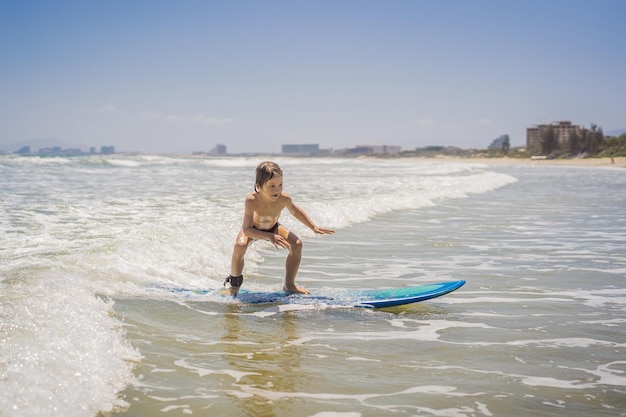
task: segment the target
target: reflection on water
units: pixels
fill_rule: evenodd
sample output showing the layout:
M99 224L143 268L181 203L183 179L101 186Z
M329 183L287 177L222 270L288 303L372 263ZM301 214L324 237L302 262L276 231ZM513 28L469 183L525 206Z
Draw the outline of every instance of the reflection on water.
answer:
M307 376L303 374L300 366L302 346L288 344L298 338L298 316L293 314L280 315L271 320L259 319L264 322L247 325L247 321L234 311L223 315L224 336L220 339L225 343L225 358L232 367L245 375L235 385L242 391L228 395L233 399L233 404L239 411L231 415L265 416L288 415L293 404L289 401L275 402L256 393L267 391L292 392L306 391ZM237 307L231 307L232 311Z
M277 415L290 415L295 401L288 399L274 401L269 393L273 392L292 393L306 391L308 378L300 365L303 346L290 343L298 339L299 316L295 314L283 314L268 318L259 318L246 313L240 304L194 303L183 304L174 302L134 299L118 299L115 304L116 313L123 318L131 343L138 347L144 357L136 370L137 382L123 393L125 400L133 405L115 415L142 416L165 412L169 415L187 414L209 410L212 415L272 416Z

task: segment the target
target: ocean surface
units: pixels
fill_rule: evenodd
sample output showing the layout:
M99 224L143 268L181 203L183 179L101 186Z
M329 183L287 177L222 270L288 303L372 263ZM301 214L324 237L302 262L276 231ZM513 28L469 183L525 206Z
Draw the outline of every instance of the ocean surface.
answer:
M220 288L228 272L233 242L242 222L244 196L253 189L255 167L261 160L254 158L197 158L113 155L66 158L0 156L0 416L120 416L255 416L318 417L417 416L458 417L483 416L626 416L626 169L532 165L498 165L430 160L408 160L276 158L285 173L284 188L318 225L336 229L336 235L317 236L284 212L281 220L305 242L298 283L312 291L347 296L350 289L399 287L462 279L468 282L453 294L413 305L382 310L329 306L319 302L301 305L249 305L217 295L191 295L170 290ZM266 242L255 242L246 256L245 289L274 291L282 289L285 253Z

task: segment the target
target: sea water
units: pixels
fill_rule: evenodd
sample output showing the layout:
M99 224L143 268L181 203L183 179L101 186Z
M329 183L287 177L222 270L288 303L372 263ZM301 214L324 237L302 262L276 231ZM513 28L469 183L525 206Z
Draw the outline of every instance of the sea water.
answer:
M197 158L115 155L62 158L0 156L0 416L342 416L611 416L626 416L626 171L618 169L530 165L498 165L429 160L275 158L284 170L284 188L319 226L336 229L336 235L315 235L285 212L280 220L304 241L304 254L297 282L313 292L335 292L340 298L352 289L410 286L457 279L467 280L466 286L444 297L400 308L377 310L333 307L318 303L298 306L246 305L236 300L171 292L170 288L220 288L229 271L233 242L242 222L244 196L252 190L258 158ZM245 288L274 292L282 287L286 252L260 240L251 246L246 257Z

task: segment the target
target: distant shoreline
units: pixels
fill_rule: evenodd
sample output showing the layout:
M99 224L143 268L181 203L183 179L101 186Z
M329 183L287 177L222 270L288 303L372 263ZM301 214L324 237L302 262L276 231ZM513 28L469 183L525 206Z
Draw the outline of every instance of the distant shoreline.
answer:
M139 152L117 152L105 156L126 155L158 155L168 157L174 157L194 159L209 159L218 157L253 157L270 159L275 158L293 157L298 158L335 158L368 159L375 160L379 159L394 160L437 161L468 163L480 163L498 165L547 165L576 166L618 168L626 168L626 157L599 157L577 158L555 159L541 159L498 157L479 157L459 156L438 154L431 156L417 156L379 155L375 154L352 156L347 157L333 156L292 155L288 154L247 154L235 155L231 154L221 155L197 154L174 154L162 153L146 154ZM25 156L54 157L59 155L23 155ZM72 157L76 155L70 155L67 157Z
M577 158L559 159L532 160L528 158L513 158L505 157L483 158L479 157L475 158L467 157L441 156L437 156L433 158L415 158L422 160L435 160L474 163L497 164L540 165L582 166L597 167L611 167L626 168L626 157Z
M347 158L378 160L376 159L395 160L436 161L471 163L523 165L550 165L573 166L603 167L626 168L626 157L601 157L554 159L539 159L500 157L474 157L445 155L421 156L408 156L378 155L374 154L372 155L360 155ZM279 157L326 158L324 157L290 155L280 154L269 154L264 156L269 159ZM337 158L335 155L328 158ZM254 155L260 157L265 155ZM193 155L193 157L198 157L198 155Z
M393 160L439 161L469 163L502 164L537 165L586 166L593 167L605 167L626 168L626 157L599 157L556 159L539 159L500 157L475 157L444 155L440 154L431 156L408 156L386 155L369 154L365 155L352 156L343 158L360 159L369 159L374 160L378 159ZM306 158L342 158L339 156L321 156L278 154L231 155L182 154L175 156L198 159L221 157L236 157L240 156L251 157L261 157L269 159L285 157Z

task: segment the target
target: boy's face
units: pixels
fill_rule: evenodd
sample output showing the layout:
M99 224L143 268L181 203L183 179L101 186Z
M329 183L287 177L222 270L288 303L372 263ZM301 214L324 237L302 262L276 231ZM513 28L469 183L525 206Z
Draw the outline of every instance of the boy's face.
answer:
M283 189L283 176L275 176L268 181L260 188L260 192L267 198L273 201L277 200L281 194Z

